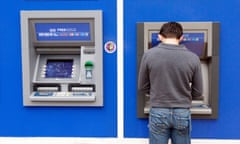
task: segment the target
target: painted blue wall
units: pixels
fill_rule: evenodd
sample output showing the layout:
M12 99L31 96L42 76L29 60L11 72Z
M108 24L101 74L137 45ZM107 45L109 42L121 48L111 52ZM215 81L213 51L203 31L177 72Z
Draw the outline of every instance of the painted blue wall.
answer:
M169 0L126 0L124 3L124 48L125 61L124 65L125 73L125 93L125 137L148 137L147 120L139 119L136 116L136 36L136 22L155 21L217 21L221 23L220 40L220 80L219 103L219 118L215 120L193 120L193 125L192 138L208 138L231 139L239 139L240 137L239 133L240 125L239 126L240 116L238 113L240 100L239 87L240 75L239 77L240 70L239 53L240 55L239 41L240 37L239 32L240 21L239 19L240 9L239 11L240 4L240 0L230 0L226 1L214 0Z
M117 91L116 58L116 53L112 54L108 54L104 52L104 107L100 108L56 107L23 107L22 98L21 48L20 31L20 10L103 10L103 39L104 43L110 40L116 42L116 0L33 0L5 0L0 2L0 17L1 21L0 26L0 55L0 75L2 76L0 80L0 136L14 136L18 137L33 136L80 137L116 137L117 133L117 112L116 107L117 99L116 95Z
M116 107L117 103L116 64L116 53L112 54L104 53L104 108L65 108L61 107L53 108L48 107L44 108L39 107L31 108L23 107L22 102L21 52L20 29L20 10L84 10L88 9L92 10L99 9L103 10L104 34L104 42L109 40L116 41L116 0L5 0L0 2L0 16L1 20L0 27L0 72L1 76L0 85L0 136L46 136L93 137L116 137L117 133L117 112ZM239 78L240 68L239 55L240 51L238 42L240 38L238 33L240 24L239 15L240 0L234 0L225 1L215 0L184 0L124 0L124 45L125 93L125 127L124 131L125 137L148 137L147 120L136 118L136 22L154 21L218 21L221 23L220 50L220 79L219 112L219 118L215 120L193 120L193 127L192 136L195 138L215 138L240 139L239 131L240 127L238 123L240 120L238 113L240 98L238 93L240 77Z

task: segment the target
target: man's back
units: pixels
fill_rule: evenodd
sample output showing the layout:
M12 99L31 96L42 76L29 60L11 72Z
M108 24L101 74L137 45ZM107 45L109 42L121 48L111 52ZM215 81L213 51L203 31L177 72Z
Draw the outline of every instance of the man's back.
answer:
M192 96L195 97L201 96L202 90L202 83L201 78L202 80L200 61L198 57L187 49L182 45L161 44L153 48L152 48L145 53L142 60L141 67L139 75L139 88L143 90L150 88L146 93L150 93L150 103L151 107L166 107L171 108L175 107L180 108L189 108L191 105ZM190 83L193 83L191 88Z

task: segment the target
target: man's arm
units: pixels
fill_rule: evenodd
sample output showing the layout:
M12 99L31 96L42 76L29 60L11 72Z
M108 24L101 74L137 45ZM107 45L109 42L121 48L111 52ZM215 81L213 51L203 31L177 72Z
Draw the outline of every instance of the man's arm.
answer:
M145 53L142 58L139 70L138 83L138 90L139 90L144 93L147 94L149 94L150 88L149 72L147 65L147 57Z
M192 87L192 99L195 100L203 100L203 95L202 97L203 89L202 74L201 67L201 63L199 62L198 66L196 68L195 72L193 76Z

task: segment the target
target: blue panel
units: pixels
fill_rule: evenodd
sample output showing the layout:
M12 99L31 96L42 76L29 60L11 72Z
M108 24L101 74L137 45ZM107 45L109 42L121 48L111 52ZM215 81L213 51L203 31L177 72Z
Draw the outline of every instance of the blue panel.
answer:
M240 73L239 52L240 54L239 43L240 36L238 31L240 23L239 16L240 0L222 1L196 0L184 0L186 1L178 0L173 1L169 0L156 0L152 1L140 0L124 0L124 20L125 24L124 25L124 49L125 54L124 61L125 59L124 67L125 71L124 75L125 93L124 91L125 101L125 137L148 137L148 130L147 126L148 122L146 119L138 119L136 115L136 86L136 56L136 22L143 22L166 21L217 21L221 23L220 38L220 69L219 114L219 118L215 120L193 120L192 138L197 138L240 139L239 131L240 127L239 123L240 119L240 115L236 115L240 107L239 106L240 99L238 91L240 78L238 75Z
M189 50L193 52L200 57L204 55L205 48L204 43L204 34L203 32L187 33L188 32L184 33L183 34L184 37L181 43L179 44L184 44ZM158 45L160 42L159 38L158 37L159 32L157 32L155 31L151 33L151 45L148 47L151 48Z
M90 23L35 23L35 27L36 39L39 41L89 41L91 40Z
M44 136L48 137L52 136L57 137L117 137L117 83L116 79L117 75L116 68L116 53L112 54L104 53L104 107L82 107L23 107L22 96L22 81L21 58L21 47L20 16L20 10L91 10L103 10L103 34L104 42L110 40L116 42L116 0L96 0L81 0L77 1L65 0L9 0L0 3L1 18L2 20L0 30L2 34L0 41L0 63L1 69L0 73L2 77L0 81L0 136L29 137Z

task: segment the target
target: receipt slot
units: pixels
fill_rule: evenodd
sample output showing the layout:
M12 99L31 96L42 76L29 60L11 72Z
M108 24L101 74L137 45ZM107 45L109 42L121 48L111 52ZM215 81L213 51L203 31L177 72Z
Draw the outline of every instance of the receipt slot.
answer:
M184 38L182 42L188 49L198 55L201 61L201 65L203 78L203 92L204 100L193 100L191 110L193 118L216 119L218 116L218 108L219 74L219 23L213 22L179 22L182 24L184 31ZM165 22L144 22L142 23L137 23L137 52L138 70L140 65L140 64L143 53L148 49L160 43L158 36L159 31L161 27ZM147 117L150 109L149 104L149 96L139 91L137 93L137 115L139 118L143 118Z
M103 106L103 80L102 31L102 12L98 10L93 11L21 11L22 64L23 88L23 102L24 106Z

